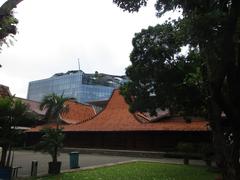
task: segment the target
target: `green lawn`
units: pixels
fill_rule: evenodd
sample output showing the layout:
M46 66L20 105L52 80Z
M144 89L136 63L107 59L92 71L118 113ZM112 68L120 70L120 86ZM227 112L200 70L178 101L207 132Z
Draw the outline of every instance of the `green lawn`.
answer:
M207 167L181 165L163 164L159 163L141 162L132 163L117 165L109 167L99 168L94 169L90 170L84 170L77 172L70 173L66 173L56 176L51 176L39 178L37 179L46 180L54 179L65 180L73 180L71 179L80 180L214 180L216 175L214 173L207 171Z

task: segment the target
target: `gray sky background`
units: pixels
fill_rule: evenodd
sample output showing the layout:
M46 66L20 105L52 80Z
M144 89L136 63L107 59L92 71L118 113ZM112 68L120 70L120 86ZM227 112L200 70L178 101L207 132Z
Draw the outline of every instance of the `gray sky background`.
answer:
M15 15L19 21L18 28L18 33L15 37L14 45L9 47L3 46L3 50L0 54L0 63L3 67L0 70L0 83L9 86L12 93L19 97L26 98L28 83L30 81L47 78L58 72L64 72L78 69L78 64L77 59L80 58L80 67L84 72L89 73L99 72L117 75L121 75L125 74L125 68L130 64L129 55L132 50L131 42L135 32L139 32L144 28L164 22L169 16L158 18L155 15L154 4L155 0L150 0L147 7L142 9L137 13L132 13L124 12L109 0L23 0L15 10ZM173 17L177 17L177 14L169 13ZM0 0L1 5L6 0Z

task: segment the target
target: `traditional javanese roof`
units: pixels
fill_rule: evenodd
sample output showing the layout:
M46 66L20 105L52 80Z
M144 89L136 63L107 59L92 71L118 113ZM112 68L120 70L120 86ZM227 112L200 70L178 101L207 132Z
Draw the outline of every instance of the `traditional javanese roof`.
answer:
M81 123L88 120L94 116L96 115L96 113L94 109L91 105L88 105L80 103L73 101L68 101L67 100L66 105L68 105L69 111L61 116L61 119L68 124L74 124Z
M65 123L70 124L75 124L80 123L91 118L96 115L96 114L92 106L83 104L73 101L68 101L67 100L66 105L68 105L69 111L61 116L61 120ZM21 98L16 98L19 99L28 106L29 110L32 112L36 113L36 114L44 116L46 112L46 109L42 110L40 110L40 103L35 101L30 100Z
M161 120L163 121L153 122L139 120L137 115L130 113L128 109L128 105L125 101L123 97L120 95L119 90L114 90L114 91L106 107L98 114L92 118L87 121L78 124L72 125L64 125L64 131L67 132L97 132L109 132L116 131L114 132L133 131L208 131L208 127L207 124L209 123L202 119L198 118L192 119L192 123L187 123L182 117L178 117L165 119ZM36 132L43 127L38 127L31 129L31 132Z
M135 114L137 118L138 119L143 122L155 122L160 121L165 118L170 117L171 117L170 111L169 110L165 110L157 109L156 114L157 115L150 115L150 113L146 112L141 112L143 113L139 112L135 113Z
M11 96L11 94L9 89L10 88L1 84L0 85L0 97L7 96Z
M40 110L40 104L39 102L27 99L23 99L23 98L16 97L15 99L19 99L20 100L25 104L27 105L30 111L42 116L44 116L46 112L46 110Z

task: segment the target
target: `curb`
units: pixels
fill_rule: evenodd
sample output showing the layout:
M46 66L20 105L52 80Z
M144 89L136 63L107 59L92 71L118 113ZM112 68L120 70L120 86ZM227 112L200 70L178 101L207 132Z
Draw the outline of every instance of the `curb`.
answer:
M129 161L125 161L113 163L109 163L105 164L92 166L80 168L70 169L61 171L61 173L66 173L79 171L84 170L89 170L98 168L109 167L111 166L125 164L135 162L139 162L139 160L131 160Z
M143 151L125 150L121 150L103 149L97 149L79 148L64 148L61 152L65 153L69 153L72 151L76 151L80 153L81 154L97 154L104 155L121 156L135 157L150 158L161 158L165 157L166 153L167 152L149 151Z

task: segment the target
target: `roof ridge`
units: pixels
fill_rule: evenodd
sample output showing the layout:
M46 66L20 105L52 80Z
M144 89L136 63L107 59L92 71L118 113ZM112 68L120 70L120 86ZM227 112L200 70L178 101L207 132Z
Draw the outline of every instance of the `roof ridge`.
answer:
M150 121L150 119L142 114L143 113L137 112L135 113L134 114L135 117L139 122L144 123L149 123ZM140 120L138 117L139 116L145 120L145 121Z
M87 106L93 107L89 104L87 104L79 102L75 100L70 100L66 101L67 103L68 101L71 102L82 105Z
M76 124L81 124L93 119L98 116L102 113L103 113L105 109L106 109L109 104L109 103L113 96L114 92L118 90L119 89L114 89L108 101L107 102L106 106L98 113L97 113L92 117L90 117L90 118Z
M81 118L81 115L73 116L74 117L69 116L71 117L67 116L70 115L67 113L76 112L76 111L79 112L80 110L82 115L86 115L86 113L91 114L88 116L94 116L96 114L94 109L93 106L77 102L77 101L72 100L68 100L67 102L66 100L66 104L71 107L70 108L75 106L75 109L74 107L72 112L71 109L69 112L65 113L62 115L61 116L61 120L65 122L70 125L73 124L75 125L76 124L80 123L86 119L84 118ZM87 119L89 119L89 117L86 118Z
M83 121L77 123L76 125L82 124L88 121L92 120L97 117L101 115L107 108L109 105L109 104L111 101L115 92L119 92L119 95L123 97L124 101L126 104L127 102L126 103L125 99L120 93L120 89L114 89L108 101L107 102L106 106L98 113L94 116L89 118L90 119L87 119ZM133 116L133 117L136 121L137 122L141 124L143 124L147 123L146 121L147 121L149 122L150 121L145 118L146 120L145 122L143 122L138 118L136 117L135 113L128 112Z
M29 99L27 99L20 97L14 97L22 100L32 101L31 102L39 103L40 105L41 102Z

